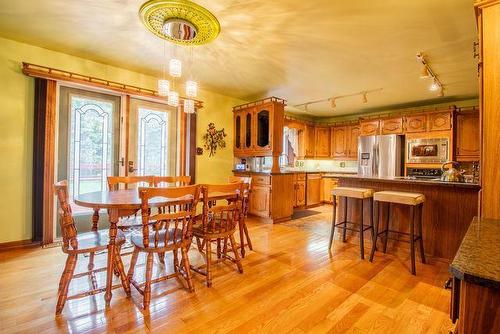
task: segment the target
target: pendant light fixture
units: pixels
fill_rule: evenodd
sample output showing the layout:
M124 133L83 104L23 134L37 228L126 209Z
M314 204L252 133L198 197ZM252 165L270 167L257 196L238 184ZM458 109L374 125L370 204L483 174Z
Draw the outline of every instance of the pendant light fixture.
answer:
M178 93L174 91L170 91L168 94L168 99L167 101L168 105L172 106L173 107L178 107L179 105L179 95Z
M192 114L195 113L195 101L191 99L188 99L184 100L184 112L188 114Z
M197 97L197 93L198 87L197 83L194 81L190 80L186 82L186 96L193 98Z
M169 95L168 94L170 89L170 83L168 80L164 79L159 79L158 82L158 95L165 97Z
M179 59L171 58L169 62L169 73L172 77L177 78L181 77L182 73L182 64L180 60Z

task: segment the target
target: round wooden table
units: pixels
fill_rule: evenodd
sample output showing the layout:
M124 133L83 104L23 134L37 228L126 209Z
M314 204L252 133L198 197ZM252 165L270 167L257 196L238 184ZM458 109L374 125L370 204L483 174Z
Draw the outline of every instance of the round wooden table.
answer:
M104 209L108 209L109 219L109 241L108 248L107 271L105 300L108 307L112 297L112 285L114 266L113 256L116 246L115 241L117 233L117 224L120 217L132 215L141 208L141 200L137 189L122 190L93 192L76 195L74 197L74 203L80 206L91 208L95 211L92 218L93 224L93 229L97 230L97 224L99 217L99 210ZM149 200L149 206L158 207L172 205L183 200L178 198L153 198ZM214 200L227 198L232 194L218 192L208 193L209 200ZM130 289L127 282L122 282L126 291Z

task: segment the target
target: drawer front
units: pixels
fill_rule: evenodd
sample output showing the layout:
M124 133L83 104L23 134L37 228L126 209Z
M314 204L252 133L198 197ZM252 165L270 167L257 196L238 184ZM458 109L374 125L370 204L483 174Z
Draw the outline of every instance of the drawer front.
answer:
M263 175L254 175L252 178L252 184L259 185L270 185L271 183L271 176Z

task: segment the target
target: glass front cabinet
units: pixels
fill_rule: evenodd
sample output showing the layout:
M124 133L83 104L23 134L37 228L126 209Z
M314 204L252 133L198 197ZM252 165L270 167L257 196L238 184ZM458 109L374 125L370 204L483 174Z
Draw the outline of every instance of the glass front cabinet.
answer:
M266 99L239 106L233 107L234 129L234 154L238 157L265 156L280 155L282 146L282 138L284 118L284 100L273 98Z

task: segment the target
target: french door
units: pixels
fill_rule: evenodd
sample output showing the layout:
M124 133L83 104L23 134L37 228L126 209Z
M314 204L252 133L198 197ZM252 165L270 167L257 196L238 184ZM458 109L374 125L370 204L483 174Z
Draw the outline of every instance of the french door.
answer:
M61 86L59 92L57 144L57 180L68 180L69 200L72 206L78 231L83 232L90 230L92 209L80 207L72 203L75 195L107 189L107 177L114 175L175 175L177 167L177 111L162 104L131 98L126 100L123 96L95 92L69 87ZM105 228L108 224L106 211L101 211L98 226ZM56 222L56 236L60 238L60 228ZM129 113L123 111L129 109Z

